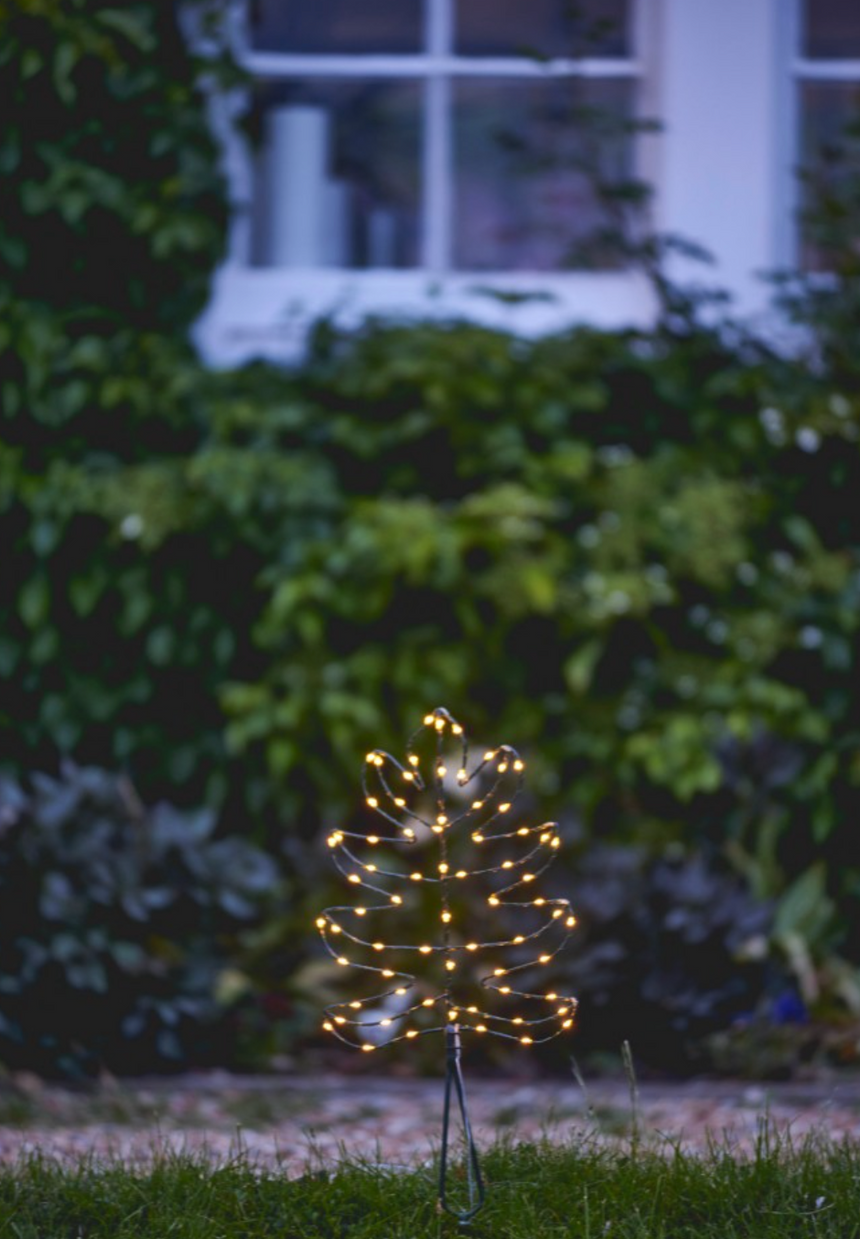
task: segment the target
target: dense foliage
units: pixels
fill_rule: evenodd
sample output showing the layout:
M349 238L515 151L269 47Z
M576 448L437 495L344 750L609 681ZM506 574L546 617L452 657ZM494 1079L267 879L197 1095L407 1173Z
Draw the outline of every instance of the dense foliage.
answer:
M260 841L287 853L305 881L317 872L320 824L357 813L357 761L370 743L397 747L428 707L449 704L476 734L505 735L529 754L536 800L595 839L632 839L657 853L675 844L728 858L760 898L777 901L771 943L793 969L807 1004L838 1003L860 1012L860 928L851 913L860 885L853 826L860 798L860 712L855 684L860 601L857 361L850 336L853 258L826 284L793 280L781 292L800 329L789 354L729 323L705 326L685 298L664 298L665 314L650 332L578 331L532 343L467 324L370 323L348 335L322 323L302 366L290 373L258 364L228 375L204 372L185 339L222 248L227 209L200 86L226 68L219 51L218 7L189 6L211 24L208 60L190 55L170 4L35 0L6 7L0 17L0 85L10 103L0 140L0 510L5 561L0 579L0 745L10 774L56 768L63 757L128 770L145 796L226 810ZM850 256L850 219L831 202L845 187L824 181L822 246Z
M138 1071L190 1062L199 1065L220 1061L229 1047L220 997L228 967L236 955L239 928L257 920L276 892L277 870L271 859L243 838L215 835L214 815L206 810L183 814L163 802L146 809L129 781L97 769L68 767L58 779L34 775L31 790L0 779L0 1056L6 1064L76 1075L104 1069Z

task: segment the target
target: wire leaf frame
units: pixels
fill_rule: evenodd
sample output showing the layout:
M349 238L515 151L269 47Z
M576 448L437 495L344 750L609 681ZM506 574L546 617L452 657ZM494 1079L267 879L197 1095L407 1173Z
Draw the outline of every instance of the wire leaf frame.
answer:
M359 898L356 903L327 907L316 920L326 950L339 965L356 969L373 982L374 993L327 1006L323 1028L340 1040L368 1052L386 1044L450 1030L504 1038L527 1046L545 1042L574 1027L577 1000L540 981L568 940L577 921L567 898L541 896L538 882L562 845L555 821L532 826L520 822L515 804L523 789L525 763L509 744L485 751L472 766L464 728L442 707L430 712L408 742L405 762L378 748L367 754L361 779L366 805L380 822L375 834L335 829L327 839L335 865ZM423 941L401 941L389 930L411 912L428 913L439 927ZM494 928L510 918L523 932Z

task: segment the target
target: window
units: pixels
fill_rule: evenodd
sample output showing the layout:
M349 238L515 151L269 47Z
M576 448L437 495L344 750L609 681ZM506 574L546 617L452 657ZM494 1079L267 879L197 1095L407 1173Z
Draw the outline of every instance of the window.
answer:
M247 262L257 268L474 272L553 272L581 265L581 250L604 224L604 205L594 183L617 184L633 177L630 127L639 70L633 47L632 0L341 0L252 0L247 7L244 60L256 83L251 122L255 134ZM592 265L612 267L612 257L591 246Z
M842 141L847 125L860 123L860 0L800 0L799 45L795 68L799 98L799 162L802 168L814 169L816 178L826 177L830 187L835 189L842 178L860 173L857 140L852 148ZM801 235L800 262L807 269L827 268L827 257L817 240L809 235Z

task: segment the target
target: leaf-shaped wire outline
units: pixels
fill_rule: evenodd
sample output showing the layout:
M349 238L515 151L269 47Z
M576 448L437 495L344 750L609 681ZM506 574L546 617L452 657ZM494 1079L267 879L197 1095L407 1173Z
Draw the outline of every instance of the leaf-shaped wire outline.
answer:
M567 898L503 899L538 879L554 860L561 843L557 823L487 832L510 812L524 785L524 763L515 749L506 744L487 751L470 773L468 744L464 730L446 709L438 706L408 740L406 764L379 748L367 754L361 778L366 805L398 832L393 838L337 829L327 838L335 865L353 887L386 897L383 904L334 905L323 910L316 923L327 951L339 964L375 974L389 982L389 986L371 997L328 1005L323 1026L346 1044L366 1050L378 1048L374 1041L352 1039L352 1030L390 1028L427 1009L441 1008L444 1022L425 1028L411 1027L387 1036L385 1044L444 1031L454 1023L460 1030L491 1034L527 1045L544 1043L573 1027L577 1001L573 996L514 989L507 981L514 974L550 963L565 947L577 922ZM424 980L414 973L355 962L336 948L331 938L348 941L370 951L416 952L426 956L444 954L446 970L456 971L459 956L489 949L516 947L539 939L561 920L566 933L556 947L508 968L497 968L479 980L481 985L506 997L551 1002L554 1011L536 1018L502 1016L473 1006L456 1007L448 985L439 993L406 1006L393 1015L376 1018L356 1017L355 1012L393 998L403 998ZM539 928L528 934L489 942L453 943L447 916L451 884L466 878L511 872L524 871L488 898L490 906L505 908L545 908L549 916ZM365 939L342 923L345 918L399 910L404 897L378 884L381 879L439 885L442 908L443 938L442 944L396 944ZM470 837L477 847L484 842L537 836L537 842L524 855L484 868L452 871L448 861L447 836L454 827L474 821L477 814L485 815ZM435 874L386 868L357 856L346 840L359 840L370 847L395 841L414 846L418 837L414 823L437 835L441 858ZM460 762L455 781L464 790L495 764L493 783L469 807L449 818L444 782L448 774L441 750L448 731L459 741ZM428 789L415 743L429 731L436 734L432 781L437 811L432 820L419 814L402 791L424 792ZM509 772L517 777L508 800L495 799ZM406 788L391 786L398 776Z

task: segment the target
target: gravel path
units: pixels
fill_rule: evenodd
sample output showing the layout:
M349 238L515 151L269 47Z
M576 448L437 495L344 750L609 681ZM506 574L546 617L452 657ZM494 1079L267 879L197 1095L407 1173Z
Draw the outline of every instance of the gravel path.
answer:
M370 1076L335 1076L243 1078L218 1074L167 1081L109 1084L88 1095L44 1086L32 1079L19 1077L0 1094L0 1158L8 1162L35 1152L73 1164L94 1157L144 1164L169 1151L204 1154L217 1164L243 1153L261 1167L295 1175L346 1156L400 1165L425 1162L432 1157L440 1135L442 1081ZM532 1082L478 1079L466 1082L476 1139L483 1148L498 1138L560 1140L583 1138L627 1144L636 1130L643 1141L667 1148L666 1139L692 1151L703 1151L712 1137L742 1153L752 1150L766 1120L774 1131L800 1138L813 1131L829 1139L860 1138L860 1080L839 1078L820 1084L755 1085L698 1080L676 1085L644 1083L634 1109L627 1081L596 1081L586 1092L572 1083L553 1081Z

